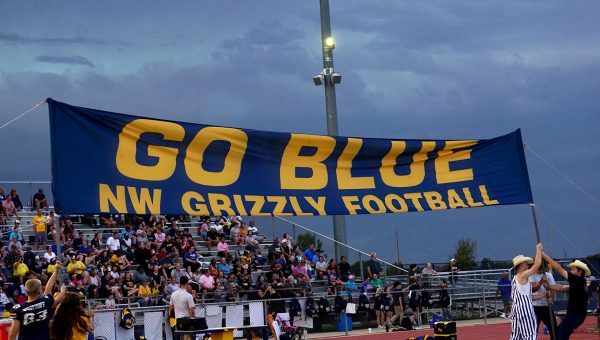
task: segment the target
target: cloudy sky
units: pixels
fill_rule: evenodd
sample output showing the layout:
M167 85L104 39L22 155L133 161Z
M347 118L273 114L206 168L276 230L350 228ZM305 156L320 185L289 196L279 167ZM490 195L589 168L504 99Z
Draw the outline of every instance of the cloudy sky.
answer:
M331 0L332 31L336 41L334 56L336 69L344 78L337 90L340 135L404 139L409 138L445 139L490 138L521 128L525 143L593 197L588 197L531 152L526 153L534 197L538 206L543 240L555 256L578 257L600 252L600 152L598 146L600 131L600 3L593 1L570 2L526 1L483 2L479 1L391 1ZM321 70L319 1L225 1L135 1L2 1L0 10L0 126L48 96L75 105L118 112L192 122L266 130L326 134L323 87L314 87L311 77ZM509 259L518 253L533 254L535 237L529 205L394 215L347 217L348 243L367 252L376 248L384 259L396 260L395 234L398 230L400 259L404 262L447 262L459 238L468 237L478 242L478 258ZM1 130L2 160L0 180L50 180L50 153L47 110L45 106ZM303 218L296 222L332 235L331 218ZM271 230L269 219L260 221L267 232ZM276 222L279 233L284 223Z

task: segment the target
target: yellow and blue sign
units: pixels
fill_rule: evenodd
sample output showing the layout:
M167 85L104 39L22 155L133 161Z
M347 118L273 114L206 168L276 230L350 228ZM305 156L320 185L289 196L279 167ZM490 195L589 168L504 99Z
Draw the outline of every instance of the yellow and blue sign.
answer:
M186 123L133 116L73 106L49 99L52 149L52 178L56 209L62 213L102 213L285 216L344 215L392 213L466 208L496 205L531 203L532 197L520 130L496 138L483 140L428 140L360 138L274 132Z

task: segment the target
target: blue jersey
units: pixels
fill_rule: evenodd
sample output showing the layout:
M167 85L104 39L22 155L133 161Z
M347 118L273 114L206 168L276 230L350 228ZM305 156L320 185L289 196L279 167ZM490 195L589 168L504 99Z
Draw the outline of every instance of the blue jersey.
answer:
M51 309L54 303L54 300L52 296L48 295L47 296L43 296L31 302L27 302L23 304L16 305L10 310L12 317L20 322L19 340L49 340L49 323L51 316Z

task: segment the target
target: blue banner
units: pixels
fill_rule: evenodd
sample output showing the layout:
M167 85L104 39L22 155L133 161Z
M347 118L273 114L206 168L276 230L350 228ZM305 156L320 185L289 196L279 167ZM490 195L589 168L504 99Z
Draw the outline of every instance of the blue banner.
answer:
M49 99L52 151L52 178L56 209L60 212L85 214L100 213L220 215L290 216L374 214L452 209L513 204L532 203L532 198L520 130L495 138L483 140L428 140L343 137L274 132L176 122L115 113L73 106Z

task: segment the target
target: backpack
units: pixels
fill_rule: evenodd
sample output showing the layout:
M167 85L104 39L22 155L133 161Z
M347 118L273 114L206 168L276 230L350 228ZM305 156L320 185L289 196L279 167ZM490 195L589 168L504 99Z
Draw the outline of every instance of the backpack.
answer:
M346 302L342 296L340 295L336 295L334 303L334 308L336 313L340 313L346 309Z
M360 294L358 300L358 310L361 311L366 311L370 309L370 306L368 297L364 294Z
M326 315L330 313L331 311L331 307L329 302L327 298L323 296L319 299L318 306L319 314L322 315Z
M413 329L412 322L411 318L409 316L405 316L401 321L400 326L401 327L407 330L411 330Z
M135 322L135 318L131 312L129 308L123 308L121 311L121 317L120 326L124 328L125 329L132 329L134 326Z
M316 308L315 307L313 298L309 297L306 300L305 310L306 316L306 317L310 317L312 318L317 312Z
M289 314L291 318L293 318L301 313L302 309L300 304L297 298L292 298L290 301L290 305Z

